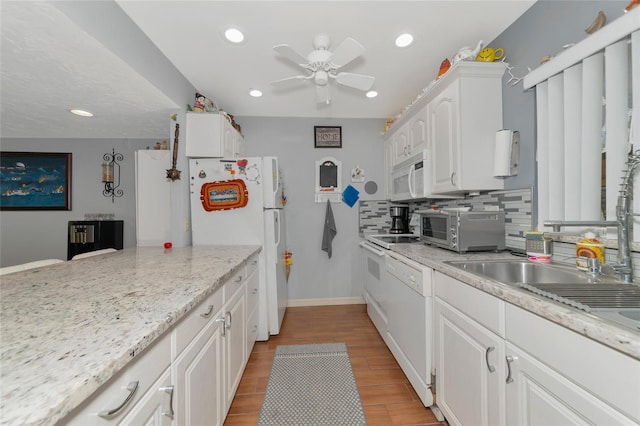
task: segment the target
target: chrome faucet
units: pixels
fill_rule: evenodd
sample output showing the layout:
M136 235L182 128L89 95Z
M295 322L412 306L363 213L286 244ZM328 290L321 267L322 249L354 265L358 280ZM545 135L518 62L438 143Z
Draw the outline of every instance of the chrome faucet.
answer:
M633 184L632 179L635 171L640 165L640 150L636 150L630 157L627 163L628 167L625 173L617 201L616 212L616 221L564 221L552 220L544 221L543 225L553 227L554 232L559 232L561 227L574 226L617 226L618 251L617 262L613 264L606 264L601 267L603 269L612 269L620 278L625 283L633 283L633 274L630 241L630 231L632 227L632 217L634 216L632 212Z

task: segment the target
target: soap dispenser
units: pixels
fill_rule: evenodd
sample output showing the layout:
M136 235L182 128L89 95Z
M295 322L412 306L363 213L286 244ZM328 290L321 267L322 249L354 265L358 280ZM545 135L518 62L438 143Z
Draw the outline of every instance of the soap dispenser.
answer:
M601 266L605 263L605 251L604 244L596 238L595 232L586 232L583 239L580 240L576 245L576 267L581 270L585 271L589 271L588 258L596 258Z

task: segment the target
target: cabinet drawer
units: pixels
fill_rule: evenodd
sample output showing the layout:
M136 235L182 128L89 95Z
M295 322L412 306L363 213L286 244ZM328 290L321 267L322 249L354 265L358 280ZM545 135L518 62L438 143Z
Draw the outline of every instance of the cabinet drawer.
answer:
M174 356L180 354L184 349L195 337L203 328L207 324L214 319L216 315L223 305L223 289L220 288L198 305L177 324L174 330L174 347L175 349Z
M88 399L59 423L65 425L77 425L81 426L118 424L124 417L138 402L151 386L169 366L171 361L171 341L169 332L153 343L151 347L147 348L136 358L99 389ZM103 417L97 414L116 409L122 405L122 408L111 415ZM128 395L132 395L130 400L124 404L127 399Z
M518 307L507 303L506 310L507 325L506 334L507 340L520 348L569 379L615 407L622 412L640 422L640 405L637 400L640 393L640 361L632 358L617 351ZM544 339L531 337L544 335Z
M435 274L435 295L445 301L495 333L501 337L505 338L505 302L491 295L459 281L453 278L436 271Z
M228 279L224 285L224 301L225 303L231 299L232 299L235 294L242 284L242 283L246 281L247 275L247 266L242 266Z

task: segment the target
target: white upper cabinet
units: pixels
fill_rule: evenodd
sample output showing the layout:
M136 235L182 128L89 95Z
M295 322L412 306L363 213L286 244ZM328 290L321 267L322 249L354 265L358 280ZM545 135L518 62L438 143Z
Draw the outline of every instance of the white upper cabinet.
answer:
M391 166L398 164L420 151L428 148L428 139L427 124L428 112L426 106L408 119L408 121L393 133L390 139L392 147L392 162Z
M428 106L429 112L428 128L433 156L432 170L433 182L433 192L445 194L473 191L504 189L504 181L493 176L494 149L496 132L502 129L502 77L506 64L469 63L471 67L464 63L459 64L443 77L444 81Z
M186 113L186 156L197 158L232 158L244 155L244 139L240 133L233 127L223 114L209 113Z
M502 78L507 64L470 61L464 61L455 65L426 91L389 130L386 140L392 144L391 167L424 150L430 151L431 162L426 166L432 178L431 193L435 195L453 196L472 191L500 190L504 188L504 180L493 177L494 146L496 132L502 129Z

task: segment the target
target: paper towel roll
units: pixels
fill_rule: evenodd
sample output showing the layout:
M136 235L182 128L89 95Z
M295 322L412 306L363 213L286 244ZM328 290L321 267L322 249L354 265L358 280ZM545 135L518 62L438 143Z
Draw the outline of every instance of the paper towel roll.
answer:
M511 130L501 130L496 132L494 155L494 171L493 173L494 177L502 177L511 176L511 156L513 133Z

